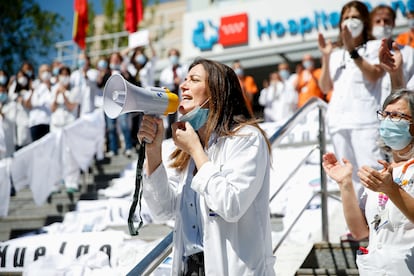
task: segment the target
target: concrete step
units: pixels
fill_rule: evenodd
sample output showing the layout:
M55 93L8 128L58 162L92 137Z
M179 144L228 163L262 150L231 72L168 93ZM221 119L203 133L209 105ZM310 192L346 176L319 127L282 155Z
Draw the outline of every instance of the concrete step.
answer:
M19 191L10 200L8 216L4 218L0 218L0 241L4 241L13 238L17 235L37 230L38 229L53 222L62 221L66 212L74 210L76 206L77 201L83 199L98 199L97 191L102 188L106 188L112 179L120 176L120 174L125 168L129 164L138 158L135 152L130 159L123 155L118 155L111 158L105 158L99 161L95 161L90 167L89 171L81 175L80 191L69 195L68 195L63 187L59 192L52 195L47 202L39 206L34 203L32 193L30 189L26 188Z
M356 263L356 253L360 245L366 247L369 242L365 241L342 241L339 243L334 243L322 242L314 244L312 249L295 275L359 275Z
M315 268L309 269L311 268L307 269L301 269L294 275L297 276L311 276L309 275L318 276L358 276L359 274L358 269L335 269Z

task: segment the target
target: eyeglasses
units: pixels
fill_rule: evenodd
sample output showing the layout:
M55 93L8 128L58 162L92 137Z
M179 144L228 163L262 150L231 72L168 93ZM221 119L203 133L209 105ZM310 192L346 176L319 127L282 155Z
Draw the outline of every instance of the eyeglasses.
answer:
M409 115L403 113L397 112L391 112L380 110L378 110L377 113L377 117L380 121L385 120L388 116L392 122L397 122L401 121L401 119L407 120L411 122L412 121L412 117Z

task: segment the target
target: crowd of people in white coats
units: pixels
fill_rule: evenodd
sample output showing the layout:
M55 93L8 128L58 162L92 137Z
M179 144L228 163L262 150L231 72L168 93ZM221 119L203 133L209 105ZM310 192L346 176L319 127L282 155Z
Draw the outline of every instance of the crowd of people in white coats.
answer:
M408 260L398 259L401 264L406 263L399 268L391 268L384 264L381 251L373 237L383 238L383 244L389 243L388 234L399 228L390 222L385 228L380 220L395 221L392 217L382 218L384 213L377 214L378 225L371 225L359 208L366 204L375 204L367 200L370 190L383 196L391 189L380 186L373 187L373 182L383 182L379 174L389 173L388 163L379 159L405 162L412 159L414 140L411 132L413 103L411 99L414 85L414 2L408 1L407 21L410 31L398 35L392 34L396 19L396 12L390 6L380 5L369 11L366 5L359 1L350 1L342 7L338 39L334 42L326 39L321 32L318 37L318 45L321 55L321 66L317 72L312 56L305 55L294 79L290 77L289 64L279 64L278 71L272 72L261 93L251 84L251 77L245 76L239 61L235 62L233 69L238 76L248 104L253 109L257 103L264 107L264 121L270 122L277 118L284 121L312 97L320 97L328 102L327 125L334 152L325 155L323 165L328 175L342 187L352 187L352 204L346 202L343 208L356 210L359 219L358 228L362 225L365 229L359 238L365 238L370 227L372 263L379 272L386 266L392 270L408 272L412 267L412 258ZM158 83L154 78L157 56L150 43L147 48L140 47L119 52L100 58L94 67L85 52L79 55L76 68L72 69L57 61L39 66L36 78L31 62L24 62L18 72L14 74L0 70L0 156L0 181L6 181L0 188L0 216L6 216L10 194L25 187L31 187L36 204L42 204L51 193L63 187L70 193L79 190L80 170L86 170L94 158L110 157L122 153L129 157L139 143L136 136L141 118L139 114L121 114L116 120L106 117L102 108L102 91L111 74L120 74L132 84L143 87L156 86L166 87L171 91L179 95L179 86L187 72L179 62L180 52L176 49L171 49L168 54L170 64L162 71ZM389 195L388 206L403 217L400 221L411 235L413 227L411 210L402 210L400 202L412 202L412 176L407 185L390 181L400 187L404 196L396 199ZM175 114L164 118L165 138L172 137L170 126L177 119ZM345 214L351 233L355 235L351 214ZM346 182L341 176L338 172L346 172ZM371 175L377 176L375 181L369 179ZM412 248L404 248L406 254ZM398 110L398 103L404 107ZM396 132L398 137L391 137Z
M79 191L81 182L81 171L86 171L94 159L110 158L118 154L123 154L130 158L137 147L136 133L139 122L139 114L125 113L114 119L107 117L103 110L103 90L109 77L114 74L120 74L130 83L144 88L155 86L167 87L171 92L178 94L178 85L184 79L185 71L184 66L180 64L180 51L172 48L168 52L169 64L162 70L159 80L155 81L155 69L158 57L151 43L146 46L115 52L107 57L101 57L93 64L87 53L82 52L78 55L75 68L56 60L48 64L41 64L36 70L30 61L23 62L16 73L0 69L0 160L1 186L3 199L0 216L7 216L9 197L24 187L30 187L34 194L34 199L37 204L42 205L51 193L64 189L70 193ZM172 115L164 119L166 125L171 124L176 118ZM166 131L166 138L171 137L171 133Z

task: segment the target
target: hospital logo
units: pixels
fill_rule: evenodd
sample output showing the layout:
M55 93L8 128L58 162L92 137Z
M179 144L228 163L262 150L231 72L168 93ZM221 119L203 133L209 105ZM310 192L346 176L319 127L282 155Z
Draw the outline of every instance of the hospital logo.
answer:
M225 47L229 47L234 46L243 45L248 43L248 17L246 13L234 15L221 18L219 33L219 43Z
M198 48L202 51L207 51L212 49L215 44L220 44L224 47L230 47L244 45L248 43L248 17L246 13L241 14L233 15L220 18L220 25L218 26L214 24L211 20L203 21L198 21L196 27L193 31L193 37L192 41L194 46Z

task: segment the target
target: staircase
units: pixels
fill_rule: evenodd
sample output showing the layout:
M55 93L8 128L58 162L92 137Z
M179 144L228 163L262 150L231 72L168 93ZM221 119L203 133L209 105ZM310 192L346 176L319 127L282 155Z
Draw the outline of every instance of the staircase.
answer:
M323 242L314 244L312 249L295 275L298 276L321 275L328 275L332 276L335 275L339 276L354 275L359 275L357 267L355 262L356 258L356 252L360 246L367 246L367 241L363 241L359 242L355 241L342 241L339 243L333 243Z
M99 198L98 190L108 187L111 179L119 177L119 175L132 161L137 159L136 153L130 158L120 155L94 162L90 167L89 171L81 175L82 182L80 191L72 194L68 194L63 190L58 193L52 195L46 203L41 206L37 206L33 200L31 191L27 188L18 192L11 198L8 217L0 219L0 241L8 240L32 232L36 233L43 226L56 222L61 222L66 212L74 210L76 206L76 202L81 199L90 200ZM299 276L318 275L359 275L355 262L356 251L360 245L366 246L366 243L349 242L331 243L319 242L321 243L315 243L307 255L301 255L306 257L300 260L297 264L301 264L294 274ZM140 233L140 237L150 240L164 236L170 232L170 228L160 225L144 227ZM283 230L283 224L280 218L272 217L272 231L279 232ZM288 276L292 273L284 274L279 274Z
M89 171L81 174L81 182L80 191L68 194L64 189L50 196L47 202L41 206L37 206L33 200L32 193L29 188L23 189L10 198L9 211L8 217L0 218L0 241L8 240L30 232L36 231L43 226L48 225L54 222L62 222L66 212L75 210L76 202L81 199L89 200L98 199L98 189L106 188L109 184L110 180L119 176L119 175L129 163L136 159L138 155L134 154L130 158L120 155L94 162L90 167Z

